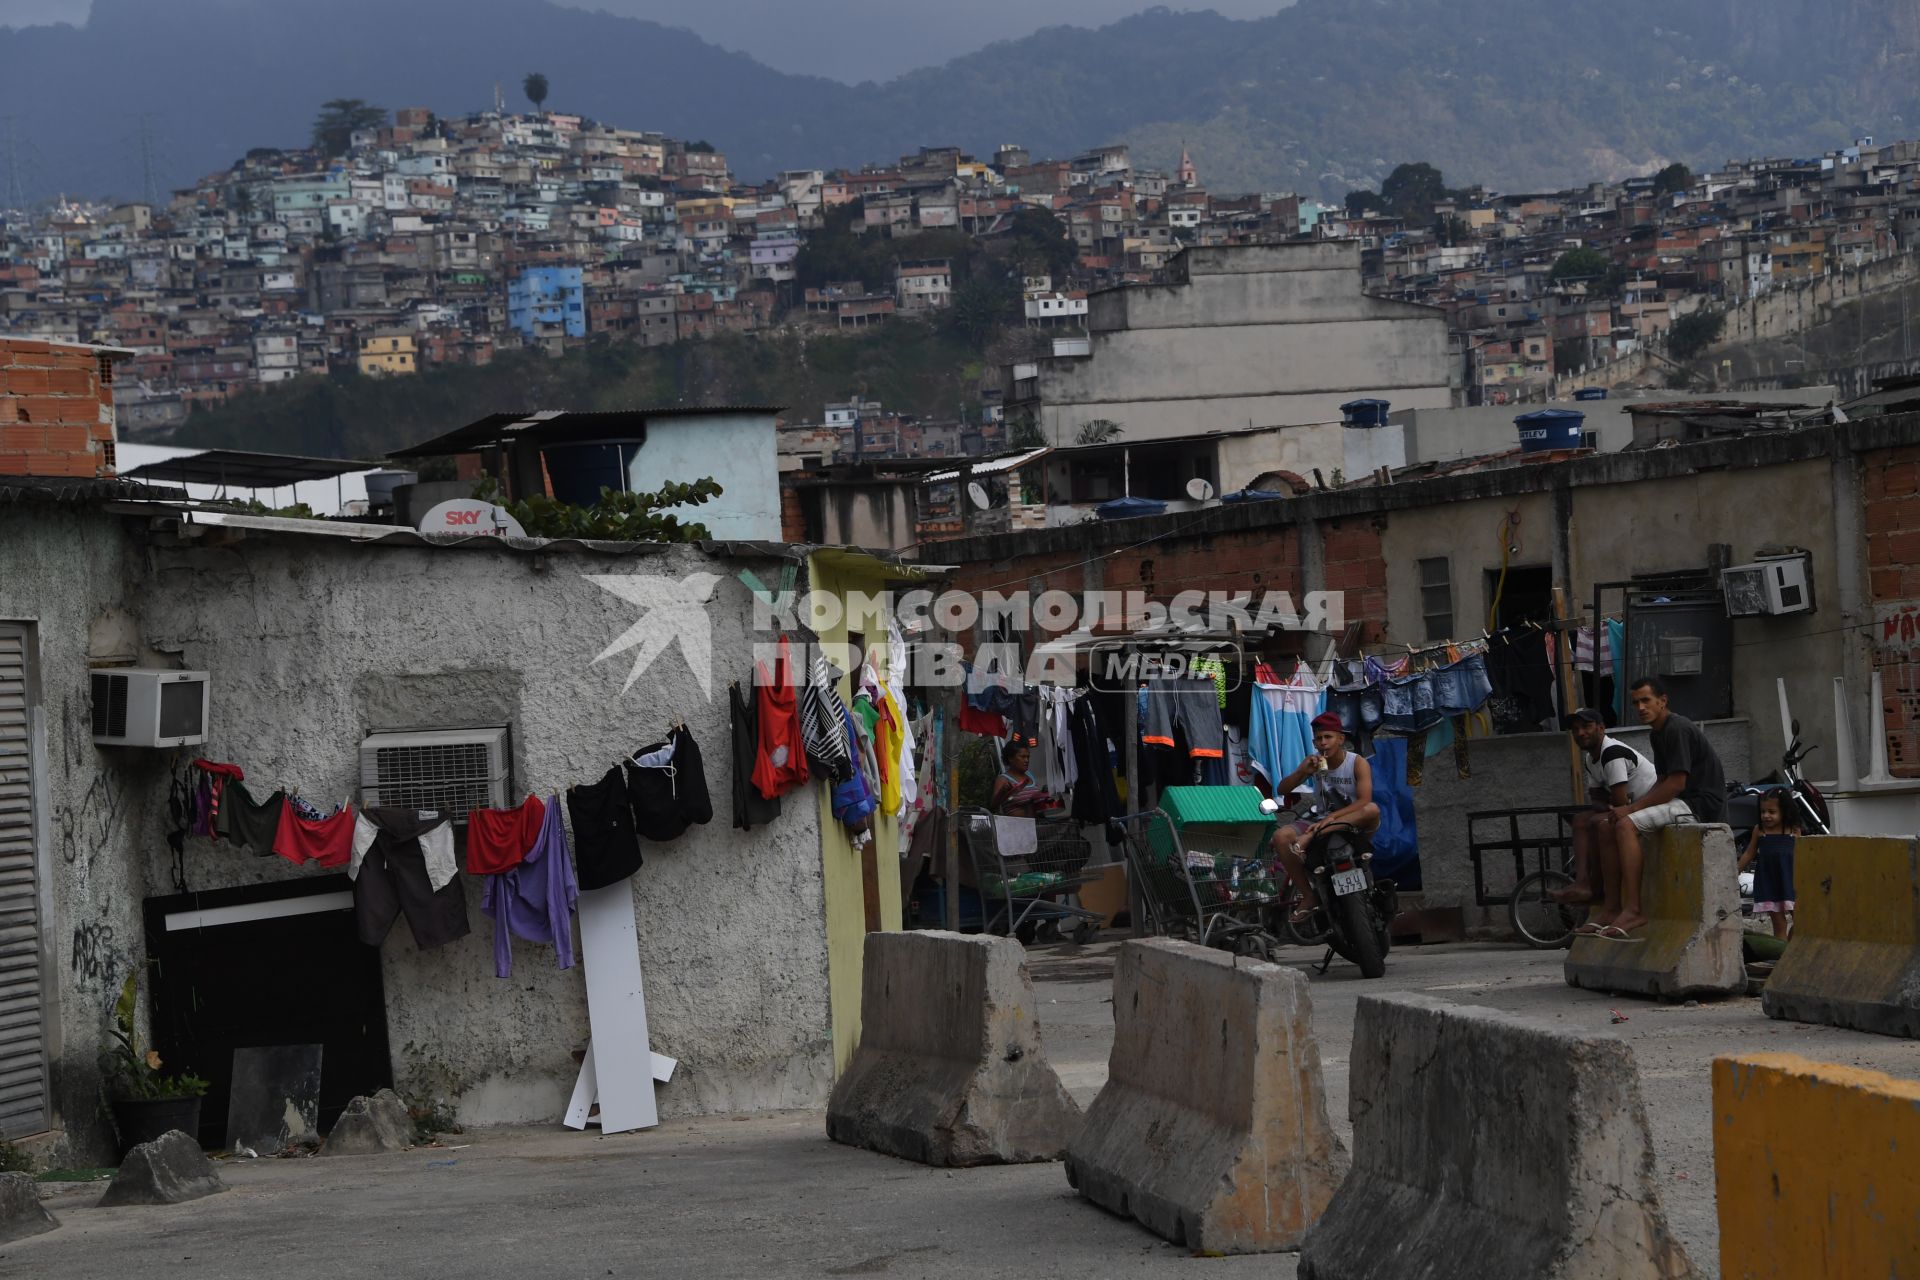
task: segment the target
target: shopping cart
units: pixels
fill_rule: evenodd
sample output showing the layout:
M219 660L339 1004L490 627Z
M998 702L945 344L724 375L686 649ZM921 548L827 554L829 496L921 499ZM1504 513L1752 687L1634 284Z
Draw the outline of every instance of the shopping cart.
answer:
M1250 788L1168 788L1162 795L1163 807L1122 820L1128 859L1154 933L1270 959L1280 942L1266 929L1266 916L1281 899L1284 879L1274 865L1270 848L1273 820L1258 809L1258 793ZM1174 813L1191 815L1192 821L1177 821ZM1250 797L1219 793L1249 791Z
M1068 818L1013 818L994 815L983 809L969 808L956 811L957 829L971 868L973 886L980 896L983 932L1014 936L1027 944L1046 934L1059 933L1081 942L1090 941L1099 929L1103 916L1066 901L1082 886L1100 878L1100 871L1088 872L1093 846L1083 835L1081 825Z

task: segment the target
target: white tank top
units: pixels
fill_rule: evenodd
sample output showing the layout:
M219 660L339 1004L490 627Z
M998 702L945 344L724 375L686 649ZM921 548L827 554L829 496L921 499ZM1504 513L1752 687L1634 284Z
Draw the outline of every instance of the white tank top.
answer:
M1338 764L1314 775L1314 790L1318 804L1323 813L1331 813L1354 803L1357 791L1355 772L1357 754L1349 748Z

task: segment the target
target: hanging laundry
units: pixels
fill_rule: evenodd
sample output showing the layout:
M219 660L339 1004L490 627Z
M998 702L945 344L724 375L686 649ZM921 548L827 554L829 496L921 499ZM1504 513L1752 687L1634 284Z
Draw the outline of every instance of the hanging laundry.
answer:
M1310 721L1324 710L1324 697L1309 668L1298 662L1293 673L1285 681L1257 683L1252 701L1248 743L1251 766L1273 786L1299 766L1314 751Z
M772 672L763 665L757 667L758 679L754 694L756 717L755 754L752 767L752 783L763 799L774 800L808 781L808 764L800 721L797 685L788 639L782 636Z
M1008 736L1009 727L1003 716L978 710L964 703L959 709L956 726L963 731L996 739L1003 739Z
M1579 628L1574 634L1574 665L1578 670L1606 672L1611 670L1613 664L1612 623L1604 623L1599 630L1600 652L1595 654L1596 627L1588 626Z
M900 758L900 738L902 727L896 716L896 711L885 693L881 690L876 708L876 715L872 733L872 745L879 782L880 806L882 813L897 816L902 806L903 779Z
M583 890L601 889L633 875L644 862L636 835L625 777L617 764L596 782L567 788L567 810L573 824L578 887Z
M1188 670L1193 677L1211 679L1215 688L1218 704L1223 713L1227 705L1227 673L1225 663L1218 655L1203 655L1190 662Z
M1174 748L1176 727L1184 733L1189 757L1196 760L1218 760L1224 758L1224 736L1216 690L1211 680L1180 677L1155 677L1148 685L1141 740L1146 745Z
M862 771L856 764L850 764L847 779L833 784L831 795L831 807L834 818L853 832L861 832L869 829L877 800ZM856 736L851 715L842 705L840 712L844 733L850 741Z
M1382 728L1402 733L1426 731L1441 718L1435 706L1433 685L1429 672L1417 672L1397 677L1387 677L1382 686Z
M357 877L368 852L384 834L401 843L415 841L432 890L436 892L447 885L458 873L451 812L434 809L410 809L402 807L378 807L359 811L355 819L352 852L348 867L349 878Z
M1462 715L1477 710L1485 705L1492 691L1492 684L1487 674L1485 654L1473 653L1430 672L1434 709L1444 716Z
M469 812L466 839L466 872L476 875L498 874L510 869L520 861L536 840L545 817L544 804L539 798L530 794L521 805L513 809L476 809Z
M511 937L554 946L558 970L574 967L571 918L579 894L557 797L549 797L539 835L518 865L506 872L488 877L483 894L482 910L494 920L494 951L497 977L504 979L511 977L512 961Z
M357 934L362 943L379 948L384 942L396 918L404 913L416 946L422 950L438 948L466 936L470 932L464 888L455 865L451 845L450 811L382 807L366 810L363 823L354 820L348 826L355 852L351 869Z
M1119 818L1124 811L1115 782L1111 751L1090 698L1080 698L1069 707L1069 737L1075 759L1076 782L1072 794L1071 817L1083 823L1104 823Z
M759 729L754 710L735 681L729 687L730 732L733 827L749 831L754 825L765 825L780 815L781 807L778 795L767 797L756 788L754 776L759 757Z
M273 851L296 865L313 862L330 869L345 866L352 857L355 822L352 810L344 807L333 814L316 820L302 815L296 797L288 797L282 806L280 821L273 842Z
M853 768L851 739L843 721L844 709L834 688L835 678L825 656L816 650L809 665L807 682L799 693L801 734L806 756L811 764L818 767L832 784L846 781Z
M1032 765L1036 780L1043 789L1056 796L1067 796L1078 780L1077 762L1074 750L1070 711L1076 700L1072 691L1053 686L1041 686L1038 691L1041 709L1039 716L1039 741L1034 750Z
M918 797L919 781L917 777L916 744L913 727L899 700L889 688L884 694L888 712L897 728L897 740L894 745L899 786L899 804L896 811L904 812L916 804Z
M710 822L712 809L700 751L689 730L682 726L674 728L665 741L641 748L625 764L628 793L636 834L646 839L661 842L677 839L689 825Z
M341 813L344 809L344 805L336 805L331 808L324 808L295 793L287 793L284 805L303 819L310 822L319 822Z
M275 791L263 801L256 803L241 781L233 780L226 785L218 817L220 835L236 847L249 849L258 856L271 855L286 797L284 791Z
M1381 813L1380 823L1371 840L1374 855L1373 868L1375 875L1393 880L1402 891L1421 887L1418 837L1414 801L1409 774L1412 751L1421 739L1377 738L1372 759L1373 798Z
M1626 692L1625 663L1625 651L1626 647L1624 622L1619 620L1608 620L1605 624L1612 658L1614 718L1616 723L1625 723L1625 713L1624 709Z
M195 780L192 834L211 839L217 839L222 828L220 813L225 786L244 778L244 771L238 765L195 758L189 768Z

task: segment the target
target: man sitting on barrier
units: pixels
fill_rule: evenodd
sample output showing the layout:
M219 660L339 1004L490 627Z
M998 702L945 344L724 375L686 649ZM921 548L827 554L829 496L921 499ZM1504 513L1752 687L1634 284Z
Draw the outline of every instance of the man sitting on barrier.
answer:
M1570 887L1547 894L1554 902L1572 905L1590 905L1602 902L1596 847L1616 841L1612 830L1613 810L1640 799L1654 786L1657 776L1652 763L1633 748L1607 734L1604 717L1599 711L1588 708L1574 712L1570 732L1580 751L1586 793L1594 807L1574 815L1570 824L1575 880Z
M1632 684L1628 698L1641 721L1650 727L1656 784L1641 797L1613 810L1613 842L1600 842L1599 852L1605 899L1600 913L1579 931L1614 941L1637 941L1630 934L1648 922L1641 905L1642 837L1672 825L1697 822L1718 823L1724 818L1725 788L1723 766L1703 731L1692 720L1669 711L1667 690L1657 678L1643 677Z
M1271 844L1301 897L1301 904L1292 915L1293 923L1305 923L1317 906L1311 879L1305 872L1304 850L1319 831L1332 824L1348 824L1363 835L1378 829L1381 812L1373 800L1370 762L1349 750L1339 715L1329 712L1316 717L1311 723L1317 754L1311 755L1274 787L1274 797L1283 804L1311 775L1314 800L1307 814L1312 820L1303 826L1289 824L1279 828Z

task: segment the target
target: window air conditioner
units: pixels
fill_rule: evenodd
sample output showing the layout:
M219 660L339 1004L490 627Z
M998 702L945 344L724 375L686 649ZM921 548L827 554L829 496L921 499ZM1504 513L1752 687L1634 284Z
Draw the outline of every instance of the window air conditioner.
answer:
M1774 616L1810 612L1814 606L1807 555L1759 561L1722 570L1722 584L1729 617Z
M508 727L492 726L475 728L371 733L360 746L361 803L365 807L392 807L451 810L462 822L470 809L509 807Z
M90 673L92 737L97 745L164 747L201 744L208 740L209 680L207 672L138 668L97 669Z

